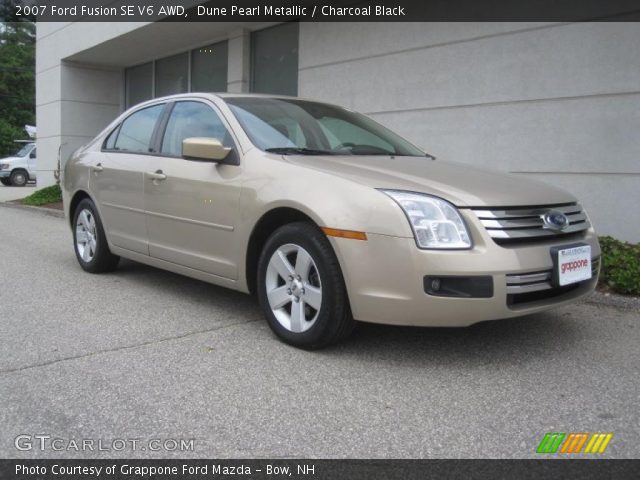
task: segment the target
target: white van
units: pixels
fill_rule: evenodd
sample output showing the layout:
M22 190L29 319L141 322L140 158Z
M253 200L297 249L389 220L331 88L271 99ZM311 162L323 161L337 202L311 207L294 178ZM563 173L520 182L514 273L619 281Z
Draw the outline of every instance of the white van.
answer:
M0 182L6 186L25 186L27 182L36 180L36 146L35 142L29 141L18 141L18 143L23 143L23 145L17 153L13 156L0 159Z

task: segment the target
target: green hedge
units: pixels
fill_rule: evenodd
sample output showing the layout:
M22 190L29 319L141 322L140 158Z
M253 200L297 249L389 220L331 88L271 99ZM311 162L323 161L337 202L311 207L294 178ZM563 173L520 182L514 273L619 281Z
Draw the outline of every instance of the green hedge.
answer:
M60 187L58 184L40 189L36 191L32 194L22 200L22 203L26 205L37 206L51 203L60 202L62 201L62 195Z
M608 236L599 237L600 244L602 251L602 266L599 279L600 285L613 291L625 294L640 295L640 244L633 244L620 241Z

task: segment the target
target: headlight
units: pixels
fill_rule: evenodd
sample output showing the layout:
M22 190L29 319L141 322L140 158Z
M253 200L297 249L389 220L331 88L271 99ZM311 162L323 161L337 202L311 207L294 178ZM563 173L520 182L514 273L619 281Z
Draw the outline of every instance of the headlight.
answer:
M427 195L395 190L380 190L397 202L407 216L413 231L418 247L426 249L471 249L471 239L464 222L456 208L448 202L439 198Z
M5 164L0 164L0 170L10 169L8 168L10 168L10 164L8 163L3 163Z

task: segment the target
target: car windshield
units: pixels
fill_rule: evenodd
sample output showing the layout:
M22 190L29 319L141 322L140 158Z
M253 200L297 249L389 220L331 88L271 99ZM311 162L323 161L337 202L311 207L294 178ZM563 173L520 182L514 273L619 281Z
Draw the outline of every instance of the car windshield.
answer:
M23 157L27 155L30 151L32 147L32 144L28 143L22 146L15 155L17 157Z
M365 116L333 105L295 99L276 98L233 97L225 99L251 140L258 148L275 153L313 155L375 155L426 156L423 152L396 134Z

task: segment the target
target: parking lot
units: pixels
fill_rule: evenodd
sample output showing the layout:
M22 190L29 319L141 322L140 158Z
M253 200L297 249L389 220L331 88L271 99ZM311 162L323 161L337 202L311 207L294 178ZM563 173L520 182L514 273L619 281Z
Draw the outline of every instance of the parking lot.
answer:
M320 352L302 352L275 340L252 297L127 261L113 274L97 276L84 273L74 259L70 231L63 219L36 212L0 206L2 261L0 272L0 458L202 457L207 458L292 457L430 458L439 457L532 457L545 432L613 432L613 438L604 457L631 458L640 456L640 310L638 301L608 299L599 294L581 303L519 320L489 322L464 329L415 329L362 324L348 342ZM193 451L142 450L104 451L16 449L16 436L44 434L63 439L62 447L74 439L134 439L194 439Z

